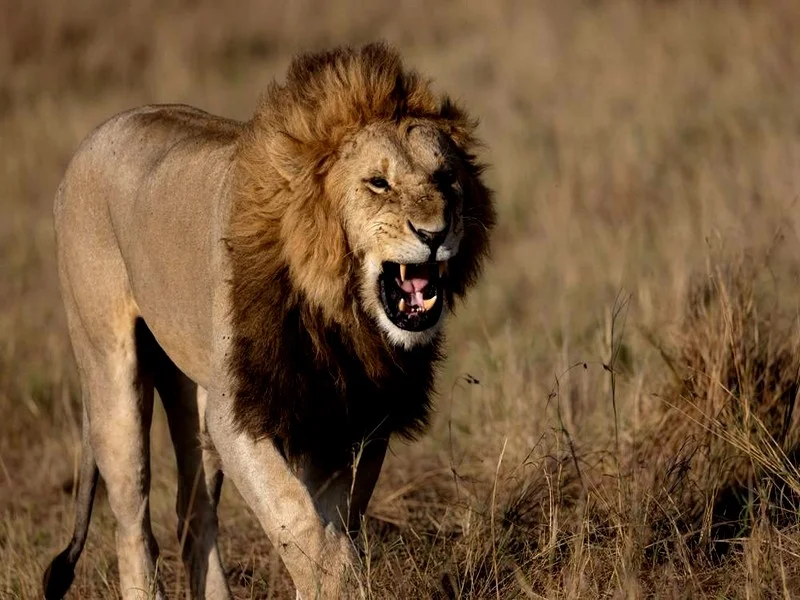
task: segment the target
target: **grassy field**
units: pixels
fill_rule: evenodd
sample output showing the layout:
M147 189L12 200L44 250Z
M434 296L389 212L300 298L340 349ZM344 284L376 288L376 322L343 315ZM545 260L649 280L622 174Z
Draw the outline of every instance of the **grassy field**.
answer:
M800 379L800 3L790 1L424 2L417 0L320 2L143 0L128 4L89 0L0 0L0 598L38 598L42 568L72 533L72 480L79 456L79 391L56 281L51 211L55 189L71 154L89 130L116 111L147 102L186 102L214 112L247 119L263 89L297 51L384 38L480 117L490 184L496 189L500 214L493 260L481 285L448 328L448 363L439 381L436 417L428 434L415 444L395 443L372 501L365 533L364 589L369 598L800 598L800 410L795 411ZM260 528L229 484L220 507L221 551L237 598L293 598L292 586ZM154 422L152 511L165 579L175 598L185 593L174 530L175 468L163 413ZM71 598L113 598L118 595L112 516L101 494Z

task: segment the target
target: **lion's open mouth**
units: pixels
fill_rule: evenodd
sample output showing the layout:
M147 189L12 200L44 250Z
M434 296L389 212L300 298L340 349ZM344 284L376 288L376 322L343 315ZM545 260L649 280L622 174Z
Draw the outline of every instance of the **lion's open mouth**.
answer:
M436 325L442 313L444 291L442 287L446 271L446 262L434 262L414 264L406 264L390 262L384 262L382 272L379 278L380 297L386 314L393 324L402 329L412 331L422 331Z

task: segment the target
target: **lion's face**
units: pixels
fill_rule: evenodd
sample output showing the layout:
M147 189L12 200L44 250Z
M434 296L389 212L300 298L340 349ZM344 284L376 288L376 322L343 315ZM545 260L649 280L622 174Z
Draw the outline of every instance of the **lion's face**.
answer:
M430 121L400 123L376 123L365 128L343 148L328 180L343 203L344 227L359 278L359 295L363 306L393 343L408 348L431 341L442 322L450 285L448 265L458 254L464 233L463 212L469 174L461 162L452 140Z

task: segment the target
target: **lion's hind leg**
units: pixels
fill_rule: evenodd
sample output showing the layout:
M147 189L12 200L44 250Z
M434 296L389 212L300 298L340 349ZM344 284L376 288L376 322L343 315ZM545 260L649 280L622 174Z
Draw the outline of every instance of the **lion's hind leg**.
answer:
M81 369L88 384L88 403L92 444L100 472L105 482L110 506L115 517L117 527L116 537L122 598L164 598L156 574L158 547L151 528L149 500L150 478L150 430L153 406L153 377L141 364L136 331L142 326L138 318L131 326L130 335L121 338L112 350L83 357Z
M150 429L153 405L153 376L142 366L137 334L142 325L139 308L133 294L128 273L110 217L107 198L114 193L104 181L107 156L92 153L97 140L89 140L75 156L56 195L54 211L59 276L69 332L81 381L89 440L97 467L105 482L108 500L116 522L116 539L121 595L124 599L162 597L156 578L157 545L151 529L149 503L150 471Z
M72 320L70 328L84 391L84 403L91 447L98 469L106 485L108 500L116 522L116 540L121 594L124 599L163 598L156 575L157 544L151 529L149 503L150 471L149 435L153 405L153 377L140 365L136 337L136 319L131 316L127 334L124 327L100 328L91 339L81 325Z
M205 434L204 417L206 392L183 374L151 337L150 342L153 346L155 385L164 406L176 455L178 472L178 492L176 506L178 521L177 535L179 540L191 597L221 600L231 598L217 546L217 509L223 476L216 453L202 444Z

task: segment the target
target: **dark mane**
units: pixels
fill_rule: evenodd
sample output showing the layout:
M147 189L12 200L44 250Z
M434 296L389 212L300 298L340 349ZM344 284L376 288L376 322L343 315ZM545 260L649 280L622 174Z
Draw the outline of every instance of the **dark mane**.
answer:
M370 433L412 435L426 425L440 341L408 351L389 345L354 295L356 272L336 206L323 191L323 181L343 141L370 123L421 118L435 122L455 143L473 177L471 195L477 200L464 203L465 234L461 249L449 266L455 295L461 295L475 279L488 249L488 231L495 220L489 192L479 180L481 169L473 158L475 123L446 96L437 96L416 72L404 70L398 55L380 43L357 49L342 49L299 57L291 64L285 84L272 83L238 143L235 192L228 235L232 273L231 292L233 343L229 366L237 385L233 408L237 425L255 437L267 436L282 440L291 454L338 449L344 451Z

